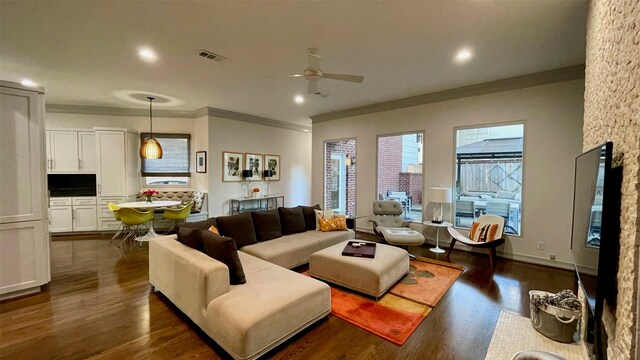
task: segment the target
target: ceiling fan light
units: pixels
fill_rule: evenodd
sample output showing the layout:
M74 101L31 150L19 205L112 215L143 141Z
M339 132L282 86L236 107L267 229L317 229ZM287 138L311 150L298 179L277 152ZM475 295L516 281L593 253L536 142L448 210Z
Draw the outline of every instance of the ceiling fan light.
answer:
M140 157L146 159L161 159L163 155L163 151L158 141L154 138L145 138L140 148Z

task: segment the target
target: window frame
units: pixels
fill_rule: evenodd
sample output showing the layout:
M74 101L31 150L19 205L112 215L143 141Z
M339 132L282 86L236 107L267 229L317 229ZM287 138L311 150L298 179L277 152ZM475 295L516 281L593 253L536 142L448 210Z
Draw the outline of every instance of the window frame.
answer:
M140 159L140 175L142 178L145 186L164 187L189 187L191 184L191 134L185 133L154 133L153 137L157 139L187 139L187 165L189 170L186 172L177 172L165 173L145 172L144 170L144 166L146 159ZM188 179L186 184L161 184L147 185L148 178L152 178L155 177L184 177ZM140 142L144 141L144 139L149 137L151 133L143 132L140 135Z
M322 160L323 171L322 204L322 208L325 209L326 207L326 196L327 176L326 155L327 143L339 142L342 141L355 141L356 157L356 165L357 163L358 145L358 141L357 137L345 137L347 138L329 139L323 141L323 162ZM357 210L358 200L358 184L357 180L358 168L357 165L354 171L355 183L354 195L355 199L354 210L354 216L358 214Z
M454 126L452 134L452 181L451 188L453 192L452 204L451 205L453 226L455 229L468 230L471 228L456 226L455 221L456 208L455 207L456 194L457 170L456 162L457 154L457 131L462 130L484 128L518 125L523 125L522 170L522 182L520 198L520 230L518 234L510 234L504 233L505 236L523 238L525 233L525 227L523 219L525 218L525 210L526 165L526 157L528 153L527 148L528 139L527 130L528 128L526 119L516 120L470 125Z
M423 196L422 207L422 213L421 220L411 220L410 223L417 223L422 224L425 220L425 214L427 206L427 202L424 201L426 193L425 191L426 163L426 150L425 152L427 136L426 135L426 130L412 130L408 131L405 131L393 133L376 134L375 151L375 178L374 197L374 201L378 199L378 181L379 143L379 139L383 137L400 136L414 134L422 134L423 147L422 156L422 192Z

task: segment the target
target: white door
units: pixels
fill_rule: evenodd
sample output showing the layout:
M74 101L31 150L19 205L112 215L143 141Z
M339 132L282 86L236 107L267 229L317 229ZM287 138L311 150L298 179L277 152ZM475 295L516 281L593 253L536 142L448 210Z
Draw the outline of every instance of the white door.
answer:
M51 207L49 210L49 220L50 224L49 229L51 233L58 232L69 232L73 231L73 225L72 206L62 206L60 207Z
M73 231L92 231L97 230L97 213L96 206L73 206Z
M52 165L51 173L71 173L78 172L78 165L79 161L78 152L78 137L76 131L50 131L50 150Z
M98 166L97 170L98 192L98 196L126 196L125 180L126 176L125 171L126 167L125 158L125 141L124 132L120 131L96 131L96 136L97 162Z
M38 109L38 95L34 92L1 87L0 96L0 172L1 176L0 197L0 223L5 223L23 221L42 220L44 207L45 172L46 166L44 156L44 134Z
M339 154L331 154L331 201L330 208L337 212L344 214L346 210L346 155L338 153Z
M95 132L78 132L78 139L79 169L80 173L96 173L96 149Z

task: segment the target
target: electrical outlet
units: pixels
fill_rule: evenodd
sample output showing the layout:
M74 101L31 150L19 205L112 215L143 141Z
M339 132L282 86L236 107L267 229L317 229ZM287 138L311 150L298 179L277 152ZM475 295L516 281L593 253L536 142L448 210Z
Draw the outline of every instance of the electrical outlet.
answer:
M556 258L555 254L550 254L549 256L550 260L555 260Z
M537 245L538 250L544 250L544 242L538 242Z

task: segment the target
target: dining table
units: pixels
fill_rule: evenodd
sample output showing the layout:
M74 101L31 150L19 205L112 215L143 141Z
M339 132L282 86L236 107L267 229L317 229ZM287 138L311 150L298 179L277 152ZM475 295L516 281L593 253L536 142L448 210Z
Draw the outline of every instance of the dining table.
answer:
M158 208L177 206L183 203L180 201L154 201L150 202L144 201L137 201L133 202L128 202L117 204L118 207L125 208L129 208L151 210ZM162 236L162 235L156 233L153 226L153 221L151 220L148 232L144 235L136 238L136 241L144 242L148 242L152 238Z

